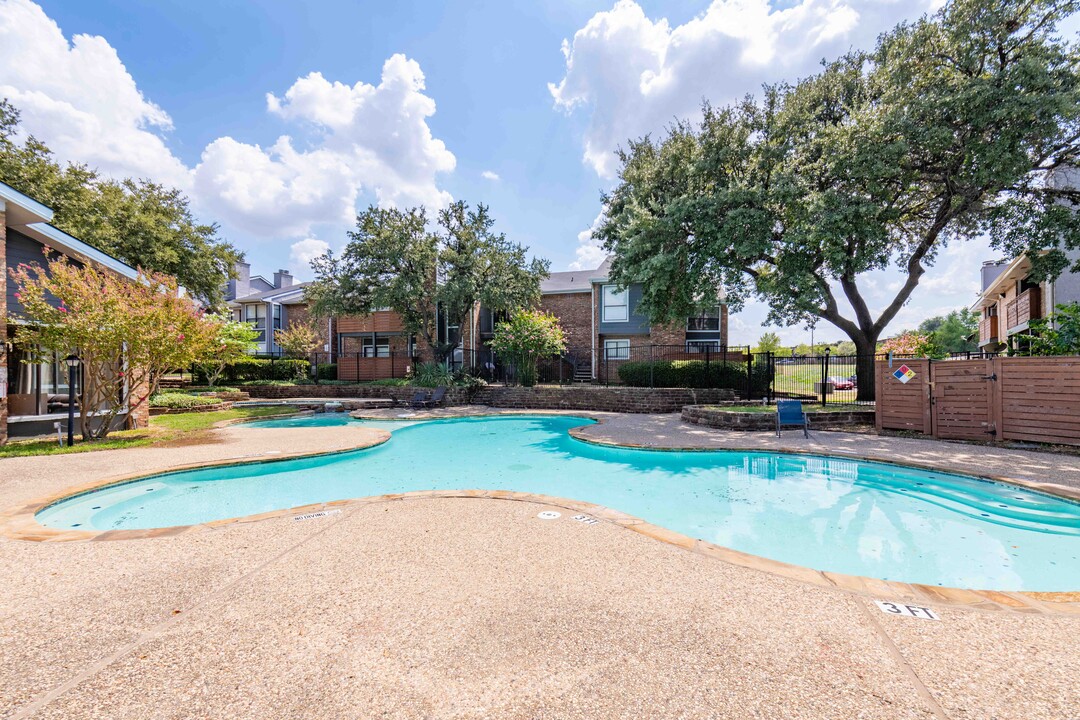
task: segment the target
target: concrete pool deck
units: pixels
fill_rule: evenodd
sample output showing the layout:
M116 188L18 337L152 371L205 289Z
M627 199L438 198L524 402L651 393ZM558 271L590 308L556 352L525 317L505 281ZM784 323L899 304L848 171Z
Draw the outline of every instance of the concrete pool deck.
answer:
M886 615L867 597L719 561L605 522L591 524L537 518L545 503L439 498L344 505L337 514L300 522L285 516L167 537L117 542L34 543L0 538L0 718L297 717L490 717L1067 718L1080 715L1079 615L1004 612L931 603L941 622ZM0 511L80 483L196 463L277 457L285 453L341 450L371 441L365 430L353 427L262 429L233 426L214 431L212 444L0 460ZM812 439L830 452L860 456L891 450L978 473L997 462L1012 475L1080 487L1080 458L845 433L823 433ZM694 447L746 446L750 436L682 425L675 416L605 416L592 440ZM788 433L774 450L807 442Z

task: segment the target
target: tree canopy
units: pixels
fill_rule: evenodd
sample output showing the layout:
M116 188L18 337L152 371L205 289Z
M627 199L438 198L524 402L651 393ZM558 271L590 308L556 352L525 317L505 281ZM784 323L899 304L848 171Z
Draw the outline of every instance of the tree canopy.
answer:
M18 110L5 100L0 100L0 180L54 210L53 225L88 244L133 266L171 275L192 294L214 306L222 300L222 286L232 274L234 265L243 256L232 245L218 237L218 225L199 223L191 212L188 199L178 190L143 179L112 180L100 177L95 171L82 164L60 165L46 145L32 135L20 142L16 138L19 119Z
M734 311L752 297L768 303L770 322L793 326L821 317L842 330L866 359L860 363L859 397L873 398L872 356L879 337L910 297L943 245L986 234L1007 253L1031 252L1039 275L1052 275L1068 265L1062 249L1080 247L1080 224L1072 217L1080 192L1052 181L1053 172L1076 165L1080 151L1080 79L1076 46L1058 37L1056 24L1078 8L1076 0L953 0L936 13L882 35L873 51L849 53L798 83L766 86L762 97L720 109L705 104L700 124L678 121L662 137L633 140L621 154L620 184L604 197L605 217L595 234L615 256L610 275L618 284L643 283L642 309L655 320L680 317L722 285ZM902 272L900 285L883 302L866 294L864 274L889 267Z
M436 322L436 307L446 320L445 326L465 327L469 314L478 303L499 314L535 304L540 298L540 283L548 274L548 261L539 259L527 260L527 248L494 231L488 207L481 204L474 210L461 200L440 211L433 230L424 207L405 209L370 207L358 216L356 229L349 233L350 241L339 258L329 252L311 262L317 279L304 291L315 316L367 315L384 307L399 313L406 331L419 335L441 361L457 342L440 342Z

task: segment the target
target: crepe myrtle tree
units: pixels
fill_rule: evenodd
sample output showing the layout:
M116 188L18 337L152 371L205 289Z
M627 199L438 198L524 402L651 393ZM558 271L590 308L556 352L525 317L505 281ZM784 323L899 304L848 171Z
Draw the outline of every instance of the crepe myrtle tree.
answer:
M494 221L487 206L479 205L474 210L461 200L439 211L435 225L431 226L425 207L403 209L370 207L358 216L356 229L349 233L350 241L339 258L328 252L311 263L317 279L304 290L314 316L367 315L379 309L391 309L401 317L405 331L420 336L442 362L458 343L440 342L436 317L436 308L447 326L465 327L470 314L478 303L495 312L507 312L537 303L540 296L540 283L548 274L548 261L527 257L527 248L493 231Z
M497 322L490 345L495 352L504 357L512 359L518 369L521 384L527 387L535 385L537 377L537 363L540 358L564 353L566 349L566 335L553 314L537 310L521 310L514 313L509 321Z
M243 359L257 348L257 342L260 332L254 327L254 323L233 320L229 312L204 315L204 321L210 324L210 336L206 351L203 356L196 364L207 379L208 386L213 388L221 377L228 365Z
M179 291L175 279L168 276L140 271L134 282L106 270L79 265L45 247L46 266L23 263L8 271L29 323L16 325L15 343L29 353L29 362L50 362L55 357L75 352L81 358L82 380L79 389L80 432L84 440L102 439L112 430L118 414L127 411L129 418L157 390L161 377L168 371L187 366L203 358L213 337L212 324L205 321L201 308Z
M620 151L619 184L604 197L605 218L594 234L614 256L610 277L618 284L643 283L641 309L657 321L682 317L722 286L734 311L752 297L768 303L770 323L793 326L822 318L844 331L858 353L859 399L874 399L873 356L877 342L945 244L988 234L995 247L1009 254L1030 253L1036 277L1052 277L1069 265L1063 250L1080 247L1080 227L1073 215L1080 193L1055 181L1055 174L1076 165L1080 132L1080 81L1077 46L1057 35L1057 24L1079 7L1075 0L953 0L936 13L882 35L873 51L848 53L799 83L765 86L763 96L720 109L705 104L701 123L677 122L659 139L644 137ZM881 304L867 296L868 273L892 267L901 273L900 285Z

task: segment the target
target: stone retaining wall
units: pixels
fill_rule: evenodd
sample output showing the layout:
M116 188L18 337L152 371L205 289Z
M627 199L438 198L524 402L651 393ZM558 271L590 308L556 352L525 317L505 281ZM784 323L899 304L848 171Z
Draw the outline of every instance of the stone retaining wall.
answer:
M553 386L528 388L518 387L490 387L482 389L474 398L475 403L501 408L587 410L632 413L677 413L686 404L719 402L734 399L734 391L724 389L647 388L591 386L572 386L564 387Z
M582 386L542 386L534 388L490 386L473 393L457 388L448 390L445 405L477 404L500 408L535 409L551 409L637 413L678 413L683 406L730 401L734 400L734 392L726 389L692 389L670 388L657 389L626 387ZM251 398L285 399L311 397L356 398L390 398L400 402L409 402L417 391L417 388L385 386L308 385L304 386L246 386Z
M721 408L696 405L683 407L681 417L686 422L721 429L747 431L775 430L775 414L770 412L740 412L737 407ZM841 412L817 411L807 410L810 429L874 424L874 410Z
M219 402L219 403L199 405L183 408L150 407L149 412L149 416L154 416L168 414L174 414L208 412L231 409L233 402Z

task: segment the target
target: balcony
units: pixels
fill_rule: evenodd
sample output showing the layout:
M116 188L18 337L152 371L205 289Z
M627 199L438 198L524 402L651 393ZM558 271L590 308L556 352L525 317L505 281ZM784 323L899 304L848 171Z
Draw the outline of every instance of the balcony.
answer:
M979 323L979 345L982 346L991 343L995 343L999 341L999 316L984 317Z
M1030 288L1019 295L1006 305L1006 328L1010 333L1018 329L1024 329L1031 320L1041 317L1040 313L1041 288Z

